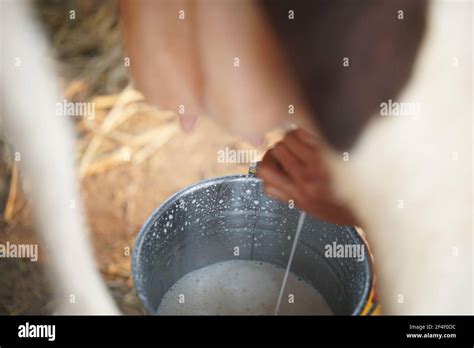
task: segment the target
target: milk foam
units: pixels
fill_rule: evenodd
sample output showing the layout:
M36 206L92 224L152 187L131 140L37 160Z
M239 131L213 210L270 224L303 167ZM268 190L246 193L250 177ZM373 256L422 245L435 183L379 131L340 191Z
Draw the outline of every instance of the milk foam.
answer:
M272 264L264 262L244 260L232 260L218 263L196 270L184 276L165 294L155 314L161 315L272 315L275 309L285 270ZM331 310L321 296L313 287L290 272L287 281L284 294L279 313L283 315L332 315ZM294 303L290 303L290 294L293 295Z

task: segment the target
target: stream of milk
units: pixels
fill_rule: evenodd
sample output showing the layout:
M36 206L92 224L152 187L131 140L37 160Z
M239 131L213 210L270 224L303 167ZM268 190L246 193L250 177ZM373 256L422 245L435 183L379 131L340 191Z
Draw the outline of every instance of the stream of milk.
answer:
M293 242L292 247L288 261L283 280L281 285L277 303L274 311L274 315L278 315L280 308L282 299L287 282L294 255L299 238L304 222L306 216L306 212L301 212L298 222L297 228Z

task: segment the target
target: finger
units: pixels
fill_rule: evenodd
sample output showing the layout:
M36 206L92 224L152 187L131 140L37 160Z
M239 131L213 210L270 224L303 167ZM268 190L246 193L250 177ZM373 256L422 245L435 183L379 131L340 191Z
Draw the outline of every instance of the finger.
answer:
M280 142L273 148L266 153L260 165L259 173L267 167L271 167L274 171L279 172L285 175L285 180L291 181L291 184L285 184L285 187L289 187L287 194L295 196L304 190L304 194L312 198L315 202L324 201L330 197L331 197L328 181L323 178L318 178L317 175L311 175L305 174L307 169L303 168L300 162L289 152L285 146L285 144ZM271 179L269 185L273 185ZM266 175L264 172L264 178Z
M289 197L287 193L283 191L282 191L277 188L273 186L268 185L264 185L264 191L268 196L285 202L288 201Z
M267 152L265 160L261 162L258 169L257 176L263 179L265 185L271 186L277 188L282 192L286 193L288 196L292 196L296 195L298 191L297 188L289 176L279 167L277 163L274 159L271 150Z
M300 189L303 189L305 193L315 199L321 199L330 195L328 181L328 179L319 175L322 170L312 170L318 165L308 166L303 164L287 147L285 142L281 142L276 144L272 151L275 160L282 166L285 171Z
M285 135L284 141L289 150L302 162L305 163L314 161L314 158L317 157L319 158L319 154L315 146L311 145L307 142L302 140L301 135L298 135L298 131L295 130L290 132Z
M264 155L259 165L259 169L257 172L257 177L262 168L269 166L274 167L275 170L280 170L282 169L280 165L276 160L274 157L272 149L269 149Z
M284 142L280 142L275 145L271 151L274 159L293 180L297 180L301 174L303 170L303 164L293 153L289 151Z
M257 176L264 180L268 180L268 183L271 184L277 181L280 184L286 183L291 181L287 174L276 160L273 154L273 150L268 150L258 167ZM274 184L271 186L280 186Z
M328 180L329 176L329 173L320 154L320 149L317 144L317 140L312 140L313 145L309 143L309 140L303 142L302 137L306 137L308 135L301 135L301 133L296 131L292 131L285 136L284 143L289 152L298 159L302 164L301 176L304 176L303 180L309 180L313 177L317 177L321 180ZM302 179L300 175L299 179Z
M341 225L358 225L357 220L354 216L350 210L340 205L334 204L330 204L326 203L318 204L311 202L311 205L305 203L301 201L295 201L295 204L297 207L306 211L311 215L321 220Z
M264 182L264 191L268 196L279 200L285 203L289 202L291 199L294 203L296 200L301 201L302 201L301 195L300 192L289 192L284 189L285 188L273 186L270 184Z
M293 131L297 137L298 137L304 142L311 146L316 146L321 145L321 139L316 133L309 129L302 128L298 128Z

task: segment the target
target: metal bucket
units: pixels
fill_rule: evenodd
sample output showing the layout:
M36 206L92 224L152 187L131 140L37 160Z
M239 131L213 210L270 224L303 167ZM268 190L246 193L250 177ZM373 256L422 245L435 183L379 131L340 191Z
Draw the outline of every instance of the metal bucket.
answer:
M197 269L219 262L239 259L264 261L285 268L293 241L287 238L288 234L295 235L300 210L264 195L262 181L255 176L223 176L191 185L176 193L160 206L147 220L138 234L133 251L132 270L135 287L139 297L149 314L154 314L163 296L183 276ZM306 281L320 293L335 315L357 315L370 313L373 281L371 258L364 242L353 227L329 224L307 216L303 226L291 268L292 272ZM350 257L325 257L326 245L358 245L364 248L364 257L363 261Z

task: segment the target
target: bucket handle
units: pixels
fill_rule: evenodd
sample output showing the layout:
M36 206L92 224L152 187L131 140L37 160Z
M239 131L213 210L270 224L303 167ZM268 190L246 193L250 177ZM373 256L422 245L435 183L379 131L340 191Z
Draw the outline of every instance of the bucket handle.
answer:
M255 161L257 162L252 162L249 166L248 172L248 176L254 177L256 175L258 171L258 167L260 163L260 161Z

